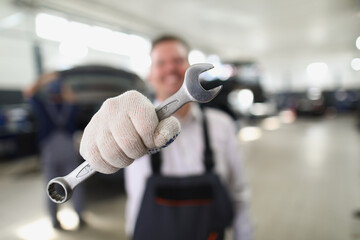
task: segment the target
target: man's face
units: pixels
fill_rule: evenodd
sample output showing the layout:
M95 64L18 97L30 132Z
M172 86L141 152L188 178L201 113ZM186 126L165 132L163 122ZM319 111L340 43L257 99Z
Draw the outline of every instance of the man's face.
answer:
M156 45L151 54L152 63L149 76L149 83L154 89L156 93L157 98L162 101L169 97L179 90L184 80L186 70L189 66L187 53L187 49L180 42L174 41L166 41L160 43Z

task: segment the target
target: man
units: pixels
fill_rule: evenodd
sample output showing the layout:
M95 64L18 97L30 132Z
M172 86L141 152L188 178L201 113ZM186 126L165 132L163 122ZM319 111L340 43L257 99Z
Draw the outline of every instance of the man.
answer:
M162 218L155 215L143 216L147 211L143 206L148 204L148 184L155 171L153 158L149 155L144 155L148 149L159 147L169 142L180 131L177 120L171 117L158 123L154 117L154 110L149 110L142 105L148 106L148 102L130 91L106 104L87 126L89 134L85 131L80 153L84 156L97 171L109 173L133 163L125 169L126 190L128 195L128 199L126 207L126 230L128 235L138 239L142 239L138 233L144 226L146 219L150 219L150 228L152 227L151 218L155 222ZM190 103L183 106L175 115L181 123L181 133L173 143L161 151L161 165L156 173L165 176L184 178L191 176L201 176L207 169L203 160L204 149L211 148L213 153L214 163L214 170L221 179L234 204L235 214L233 222L234 230L233 234L235 239L252 239L252 231L249 216L246 189L244 179L242 158L238 150L234 124L228 116L216 110L203 110L195 103ZM186 70L189 66L188 59L189 48L183 40L173 36L164 36L154 41L151 53L152 63L149 76L149 84L154 88L156 96L156 104L160 103L178 91L183 82ZM117 116L125 114L118 109L131 112L127 114L133 123L124 122ZM109 135L110 132L113 138L109 140L97 140L97 144L90 140ZM205 143L203 136L207 128L210 145ZM101 124L107 122L115 126L104 129ZM217 239L218 233L209 235L208 239ZM168 209L162 209L162 214L168 215ZM138 138L144 141L139 145L135 143ZM125 157L120 159L115 157L116 153ZM163 227L165 231L169 224L165 222ZM202 126L205 118L208 127ZM203 227L201 221L197 223L199 228ZM137 133L129 133L134 127ZM108 152L115 147L116 151L110 153ZM115 111L111 118L109 116L111 111ZM148 111L141 116L140 112ZM123 123L125 128L118 125ZM150 234L147 239L152 239ZM127 143L131 138L131 144ZM112 124L115 120L118 123Z
M44 175L47 182L56 177L67 174L79 164L80 158L75 147L73 136L78 127L76 123L78 108L74 102L75 96L68 86L64 85L61 80L61 74L57 72L50 72L39 77L36 82L24 90L24 96L28 99L37 119L39 126L39 144ZM82 217L84 205L84 190L81 185L73 197L74 208L79 218L79 227L82 227L86 224ZM63 230L60 222L57 217L58 207L54 202L47 198L48 208L52 224L55 229ZM38 93L41 91L43 92L42 96Z

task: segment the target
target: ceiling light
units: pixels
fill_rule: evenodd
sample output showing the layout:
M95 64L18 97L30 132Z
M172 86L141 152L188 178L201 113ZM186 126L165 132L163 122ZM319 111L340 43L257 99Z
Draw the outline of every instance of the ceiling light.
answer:
M61 42L59 46L59 51L61 55L72 58L73 59L78 59L86 57L88 53L88 48L86 45L72 41L63 41L65 42Z
M317 63L312 63L307 66L307 72L310 77L314 79L321 79L325 77L328 71L328 67L326 63L320 62L315 62Z
M85 24L68 20L64 18L47 14L41 13L36 16L36 33L39 37L50 40L61 42L60 50L63 55L74 57L82 57L87 55L88 48L108 53L112 53L129 57L134 59L146 58L149 54L151 45L149 40L137 35L122 33L124 32L113 31L107 28L98 26L92 26ZM79 49L75 49L75 45L79 45ZM149 64L147 58L145 64L145 65ZM76 42L73 44L69 43Z
M351 62L351 66L355 71L359 71L360 69L360 58L354 58Z
M239 91L238 96L238 100L240 105L244 108L249 108L253 103L254 99L254 95L252 91L248 89L243 89Z
M39 37L50 40L57 41L61 42L67 35L67 31L69 24L69 22L64 18L42 13L41 13L36 16L36 33Z
M188 59L190 64L192 65L193 64L200 63L204 63L206 59L205 54L198 50L193 50L191 51L190 51Z

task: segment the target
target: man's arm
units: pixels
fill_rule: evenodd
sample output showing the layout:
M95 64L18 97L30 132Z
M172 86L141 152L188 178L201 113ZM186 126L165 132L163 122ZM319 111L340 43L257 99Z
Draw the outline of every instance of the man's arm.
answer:
M28 98L30 98L35 95L37 91L38 91L44 86L57 79L59 75L58 72L49 72L51 73L44 74L37 79L35 83L26 88L23 92L24 96Z

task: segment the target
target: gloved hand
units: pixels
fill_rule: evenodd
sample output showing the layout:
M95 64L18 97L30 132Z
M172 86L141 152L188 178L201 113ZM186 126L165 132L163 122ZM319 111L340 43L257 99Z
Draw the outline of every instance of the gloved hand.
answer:
M88 161L91 167L98 172L109 174L129 165L136 159L158 148L165 147L174 140L180 131L180 122L174 117L169 117L159 122L153 104L144 96L136 91L129 91L121 95L106 100L98 112L94 115L84 131L80 146L80 153L83 158Z

